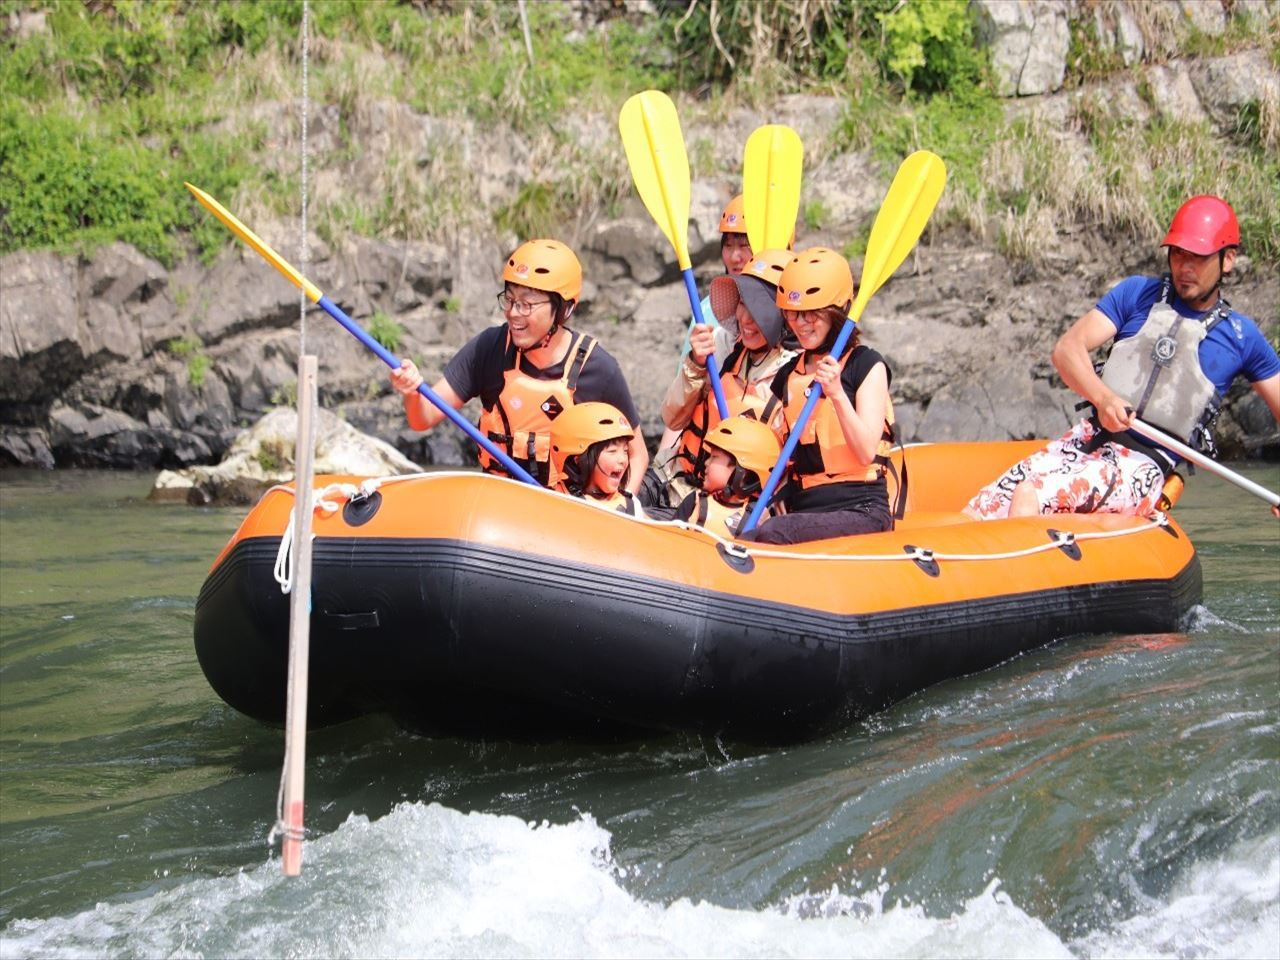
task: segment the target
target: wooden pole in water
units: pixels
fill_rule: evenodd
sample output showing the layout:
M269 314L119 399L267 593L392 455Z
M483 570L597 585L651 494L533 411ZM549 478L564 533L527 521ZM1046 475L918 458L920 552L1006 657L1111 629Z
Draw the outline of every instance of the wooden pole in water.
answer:
M290 599L290 634L286 720L285 762L282 814L284 830L282 850L283 871L286 876L297 876L301 873L304 795L311 598L312 534L315 413L317 402L317 359L313 354L299 357L297 402L298 414L295 448L295 496L292 552L294 573Z

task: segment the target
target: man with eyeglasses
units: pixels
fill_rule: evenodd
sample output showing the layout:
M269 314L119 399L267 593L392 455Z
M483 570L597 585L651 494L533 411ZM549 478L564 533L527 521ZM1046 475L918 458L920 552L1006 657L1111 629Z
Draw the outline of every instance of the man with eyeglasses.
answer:
M640 420L619 363L590 336L565 327L581 296L582 270L576 255L565 244L541 238L523 244L505 262L502 274L505 289L497 297L507 322L475 335L449 362L433 390L457 410L473 397L480 397L483 409L477 427L541 483L548 483L551 421L575 403L598 401L613 405L633 424ZM416 391L423 379L413 362L407 359L391 375L392 386L403 396L408 423L416 430L429 431L445 417ZM629 444L632 468L628 488L634 493L643 479L649 456L638 428ZM478 461L486 472L506 475L500 464L481 448Z

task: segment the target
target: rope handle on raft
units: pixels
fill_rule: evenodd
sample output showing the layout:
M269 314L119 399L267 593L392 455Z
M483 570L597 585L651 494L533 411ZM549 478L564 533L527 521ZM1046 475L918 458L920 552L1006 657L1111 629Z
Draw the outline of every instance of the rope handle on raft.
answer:
M747 546L743 541L725 539L687 521L660 521L631 517L632 522L674 527L701 534L715 542L727 555L739 560L767 558L779 559L859 562L912 561L922 566L935 565L941 561L972 562L1016 559L1052 550L1060 550L1077 560L1081 542L1099 540L1169 529L1169 518L1157 510L1149 519L1149 524L1119 530L1082 533L1048 529L1049 541L1018 550L986 554L947 553L916 545L906 545L902 554L833 554L805 553ZM359 485L348 483L332 483L315 494L314 509L329 514L337 512L346 501L368 497L386 484L442 474L421 473L364 479ZM293 582L291 547L293 519L291 515L281 541L274 568L274 577L284 595L290 592ZM279 485L268 490L294 494L293 486Z

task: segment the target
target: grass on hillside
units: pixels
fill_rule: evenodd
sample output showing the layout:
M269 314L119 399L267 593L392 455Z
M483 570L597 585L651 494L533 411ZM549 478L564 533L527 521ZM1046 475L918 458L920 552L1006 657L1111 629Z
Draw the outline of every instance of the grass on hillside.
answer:
M309 185L311 224L332 244L353 233L414 240L446 236L463 225L493 226L516 237L560 230L568 222L609 212L631 188L612 119L625 96L650 86L673 90L686 116L728 115L740 103L766 104L780 92L814 90L848 96L848 116L829 144L807 144L811 158L833 148L869 150L889 173L909 150L926 146L945 157L951 177L939 217L995 239L1012 258L1040 260L1066 226L1081 225L1148 242L1189 192L1222 192L1237 206L1249 254L1261 262L1280 263L1280 109L1274 101L1245 104L1230 137L1187 123L1124 121L1086 94L1071 114L1074 138L1027 117L1012 117L990 90L967 5L920 0L809 0L805 4L719 0L714 21L707 3L656 0L657 16L581 24L564 3L528 3L534 58L528 62L516 6L491 0L392 3L329 0L311 5L310 97L325 113L329 148L313 153ZM0 0L0 24L14 14L43 16L47 29L0 39L0 252L28 247L82 248L121 239L168 263L188 245L210 258L230 237L187 198L180 182L196 181L251 222L299 213L300 2L296 0L103 0L92 5L46 0ZM1279 23L1233 17L1219 37L1200 36L1158 5L1128 2L1152 58L1189 50L1216 54L1265 43L1274 64ZM1143 90L1142 66L1127 68L1099 42L1095 21L1074 23L1068 88L1128 70ZM510 189L483 200L473 151L506 148L513 164ZM376 155L352 133L380 110L392 145ZM711 143L689 144L695 176L713 168ZM1114 15L1114 5L1084 9Z

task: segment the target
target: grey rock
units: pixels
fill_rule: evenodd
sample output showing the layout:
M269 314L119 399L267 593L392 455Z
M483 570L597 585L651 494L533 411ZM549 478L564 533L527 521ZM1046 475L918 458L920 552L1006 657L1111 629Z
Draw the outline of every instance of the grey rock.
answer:
M630 280L643 286L649 286L657 282L674 269L666 240L653 222L635 219L609 221L598 226L590 244L599 257L608 261L615 281Z
M1144 75L1149 87L1156 110L1164 117L1185 122L1200 122L1208 118L1196 92L1186 65L1178 60L1162 65L1153 65L1147 68Z
M273 484L293 481L298 413L287 407L270 412L237 438L222 461L217 466L202 466L161 473L155 483L155 499L172 499L177 489L191 502L223 504L253 502ZM365 476L390 476L417 472L418 468L386 442L363 435L329 411L316 409L314 473Z
M0 400L22 402L48 401L80 377L85 367L83 351L80 346L74 260L46 252L17 252L0 258Z
M998 89L1002 96L1027 96L1047 93L1060 89L1063 82L1070 39L1067 3L1063 0L1041 0L1035 3L1025 3L1020 0L973 0L979 39L989 47Z
M37 467L41 469L52 469L55 465L55 461L46 431L40 428L26 427L11 427L0 431L0 466Z
M1215 0L1176 0L1182 14L1197 30L1210 35L1219 35L1225 30L1227 17L1225 5Z
M1270 63L1264 51L1255 48L1223 57L1201 60L1189 66L1191 82L1200 101L1214 122L1224 131L1233 129L1240 109L1248 104L1268 100L1273 103L1280 102L1280 75Z

